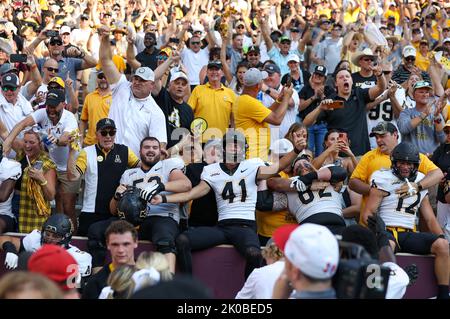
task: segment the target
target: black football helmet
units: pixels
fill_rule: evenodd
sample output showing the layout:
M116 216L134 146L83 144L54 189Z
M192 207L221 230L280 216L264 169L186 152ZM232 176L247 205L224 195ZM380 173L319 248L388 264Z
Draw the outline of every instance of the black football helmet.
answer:
M49 216L48 218L44 223L42 227L41 236L41 244L50 244L50 243L59 245L63 246L67 248L71 240L73 234L74 228L72 222L69 217L64 214L59 213ZM62 238L59 242L55 243L47 236L46 232L50 232L57 235Z
M141 225L147 214L147 206L146 201L140 198L140 191L138 188L130 186L122 195L120 199L117 207L118 213L119 218L123 219L129 222L135 226Z
M223 157L225 162L232 163L238 163L246 159L246 152L248 148L247 140L243 133L234 129L230 129L223 137L222 144L223 142ZM230 143L234 143L241 146L239 152L229 153L226 152L226 145Z
M391 154L391 167L393 174L403 181L407 177L409 181L413 181L416 179L419 165L420 163L420 159L419 152L415 145L407 142L400 142L394 149ZM396 164L400 161L406 162L414 164L414 168L410 172L409 176L403 176Z

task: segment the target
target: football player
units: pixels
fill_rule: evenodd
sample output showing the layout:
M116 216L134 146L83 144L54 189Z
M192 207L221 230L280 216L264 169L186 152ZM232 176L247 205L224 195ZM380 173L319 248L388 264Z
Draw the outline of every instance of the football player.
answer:
M80 250L76 247L70 244L73 232L73 225L70 219L64 214L55 214L48 217L41 230L34 230L23 238L8 236L0 236L0 246L4 252L6 252L5 264L7 269L15 269L18 264L18 254L24 251L30 252L34 252L40 248L43 244L53 244L62 246L72 255L77 262L79 267L79 274L83 277L88 277L91 273L91 264L92 258L90 254Z
M153 197L152 204L182 203L205 196L210 190L214 190L218 209L218 225L211 227L196 227L183 232L177 239L178 260L183 272L192 273L192 263L191 250L200 250L222 244L233 244L241 255L245 257L247 264L245 276L248 276L254 268L261 266L262 259L259 240L256 232L255 211L257 196L257 182L274 176L287 167L299 152L296 148L282 158L279 163L268 166L259 158L246 160L245 156L248 145L245 137L240 131L230 130L223 137L224 162L211 164L204 167L201 177L201 182L190 191L171 195L161 194Z
M419 182L425 176L417 170L420 162L419 152L413 144L402 142L395 147L391 155L391 169L382 169L374 172L371 177L371 187L368 199L363 214L363 219L366 223L369 216L379 214L386 226L392 248L397 252L403 252L421 255L435 254L435 273L438 284L438 298L449 298L449 245L437 221L429 201L427 189L416 192L411 184L411 197L400 197L396 191L405 183L410 184ZM431 232L416 232L416 222L419 210Z
M9 159L3 156L3 146L0 142L0 234L7 232L12 232L16 231L16 226L17 222L15 217L12 212L12 199L14 191L15 184L17 180L21 177L22 171L20 163Z

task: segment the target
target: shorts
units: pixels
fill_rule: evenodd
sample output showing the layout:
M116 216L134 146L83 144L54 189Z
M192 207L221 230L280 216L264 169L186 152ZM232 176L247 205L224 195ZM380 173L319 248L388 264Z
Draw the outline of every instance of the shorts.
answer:
M70 181L67 177L67 172L59 171L57 171L57 180L60 185L61 183L61 187L62 193L66 193L77 194L80 192L81 179L79 179L75 181Z
M17 223L16 219L8 215L6 215L0 214L0 219L4 221L5 225L4 233L9 232L16 232L17 230Z
M431 246L439 237L435 234L423 232L414 232L411 231L407 232L398 232L398 241L396 245L395 253L399 252L415 254L420 255L426 255L431 254ZM388 229L388 238L395 242L395 238L392 232Z

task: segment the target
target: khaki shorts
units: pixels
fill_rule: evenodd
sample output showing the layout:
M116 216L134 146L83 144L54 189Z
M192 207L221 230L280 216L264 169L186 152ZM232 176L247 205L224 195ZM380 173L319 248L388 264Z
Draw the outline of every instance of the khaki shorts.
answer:
M57 171L57 183L61 185L61 189L63 193L74 193L76 194L80 192L81 178L76 181L69 181L67 177L67 172Z

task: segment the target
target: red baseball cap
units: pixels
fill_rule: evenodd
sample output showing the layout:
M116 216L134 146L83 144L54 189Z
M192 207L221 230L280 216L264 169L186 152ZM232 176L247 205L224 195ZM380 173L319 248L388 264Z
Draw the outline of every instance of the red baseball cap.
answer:
M28 270L32 272L40 273L58 284L61 289L65 291L75 288L75 283L79 272L78 264L72 255L63 248L63 247L51 244L45 244L31 256L28 262Z
M300 225L294 224L288 224L280 227L275 230L272 237L273 240L280 250L284 252L285 247L286 243L289 238L290 234Z

